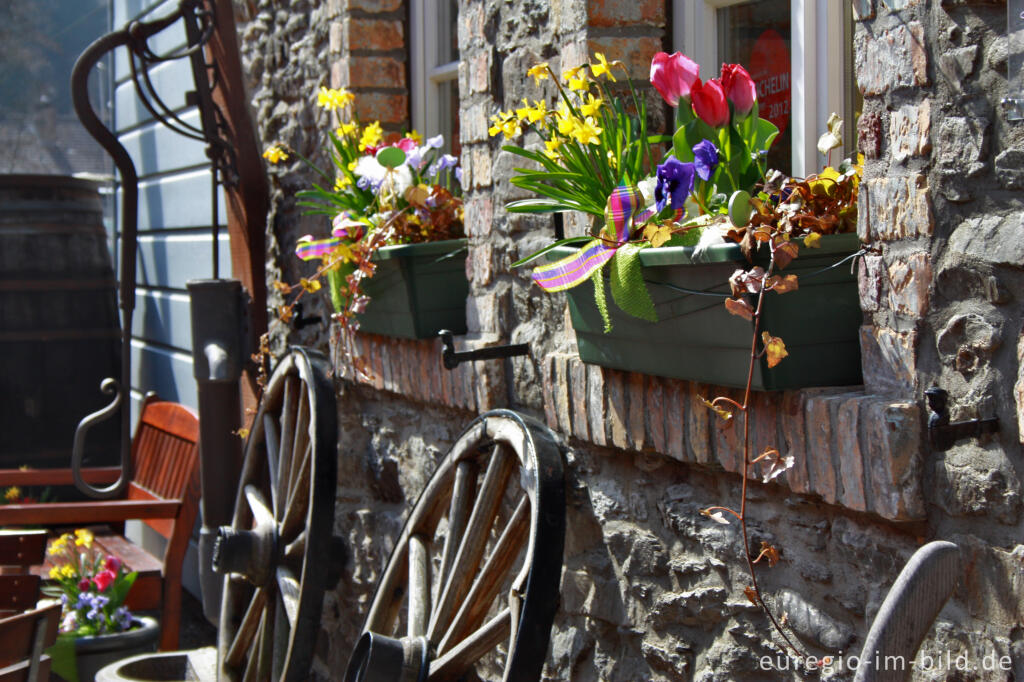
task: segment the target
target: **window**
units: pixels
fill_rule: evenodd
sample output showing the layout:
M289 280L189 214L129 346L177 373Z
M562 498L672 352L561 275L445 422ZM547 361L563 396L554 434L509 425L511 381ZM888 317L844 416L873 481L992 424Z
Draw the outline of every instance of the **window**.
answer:
M700 64L703 78L717 77L723 62L743 64L757 83L761 115L779 126L780 134L770 155L771 165L797 176L804 176L820 169L823 161L816 148L818 138L824 132L829 113L838 112L844 119L844 152L851 153L855 146L855 116L860 111L860 97L854 83L852 64L852 18L849 3L832 0L673 0L674 23L673 40L676 49L685 53Z
M411 34L410 38L413 127L427 137L444 134L446 151L456 155L460 153L458 113L458 69L459 55L457 38L458 0L414 0L411 4L410 14Z

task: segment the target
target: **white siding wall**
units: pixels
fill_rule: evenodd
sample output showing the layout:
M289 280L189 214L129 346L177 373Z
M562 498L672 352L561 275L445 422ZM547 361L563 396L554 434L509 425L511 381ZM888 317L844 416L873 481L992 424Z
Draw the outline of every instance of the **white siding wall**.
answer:
M136 418L139 402L146 391L155 391L162 397L196 407L196 389L192 374L189 299L184 285L189 279L212 277L211 190L205 144L182 136L155 121L136 93L126 50L119 50L115 57L114 121L117 134L135 163L139 178L139 199L137 269L137 297L133 323L132 376L133 422ZM184 121L199 127L198 111L185 106L185 93L194 88L190 63L186 58L159 64L150 70L150 78L161 99ZM177 7L177 0L114 0L114 28L119 28L132 19L150 20L167 15ZM150 40L151 50L163 55L185 46L185 35L181 21ZM230 256L226 230L220 231L220 276L230 276ZM221 201L219 223L225 223Z
M132 364L132 422L136 421L141 398L147 391L156 391L161 397L197 407L196 385L192 374L190 309L185 283L192 278L212 278L211 188L205 144L182 136L155 122L135 92L126 50L119 50L115 58L114 122L119 137L135 163L140 180L139 197L136 306L133 321ZM190 64L186 58L160 64L149 71L160 98L184 121L199 127L198 110L185 107L185 92L194 88ZM144 20L165 16L176 8L178 0L113 0L115 29L136 18ZM163 55L185 45L186 39L181 21L149 41L152 51ZM137 524L126 529L130 537L153 551L161 551L162 537ZM185 587L198 596L197 560L194 544L186 557L183 580ZM220 277L231 277L230 254L226 229L220 230ZM219 223L224 226L223 201L219 201Z

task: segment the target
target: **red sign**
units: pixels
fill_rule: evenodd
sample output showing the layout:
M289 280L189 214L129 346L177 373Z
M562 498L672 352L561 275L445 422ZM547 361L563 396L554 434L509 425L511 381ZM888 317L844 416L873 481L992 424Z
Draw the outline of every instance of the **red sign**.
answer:
M791 92L790 75L790 55L786 42L778 32L769 28L759 36L751 51L750 74L756 85L760 117L771 121L779 130L779 135L774 142L778 143L790 120Z

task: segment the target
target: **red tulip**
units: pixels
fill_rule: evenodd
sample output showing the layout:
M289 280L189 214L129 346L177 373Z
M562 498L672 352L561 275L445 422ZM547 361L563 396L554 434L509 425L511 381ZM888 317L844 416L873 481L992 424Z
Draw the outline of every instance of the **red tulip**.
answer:
M94 576L93 581L96 585L97 589L101 592L105 591L116 578L116 574L112 571L108 570L103 570Z
M721 127L727 124L729 120L729 109L724 89L719 79L711 79L702 85L698 78L691 91L694 111L699 118L713 128Z
M669 105L673 107L678 106L679 99L690 96L691 90L695 83L699 83L699 65L684 55L678 52L669 55L663 52L658 52L652 59L650 77L650 81Z
M757 94L756 87L749 73L741 66L737 64L722 64L721 81L724 90L729 100L733 104L735 115L741 118L745 116L750 112L757 100Z
M84 577L78 582L77 586L80 592L84 592L88 591L91 587L91 581L88 577Z
M122 565L122 561L117 557L112 555L108 555L105 560L104 567L107 570L111 571L116 574Z

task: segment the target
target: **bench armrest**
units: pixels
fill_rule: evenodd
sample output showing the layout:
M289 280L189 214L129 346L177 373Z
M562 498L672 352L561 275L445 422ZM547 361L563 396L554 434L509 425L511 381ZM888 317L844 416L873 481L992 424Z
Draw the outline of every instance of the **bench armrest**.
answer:
M0 469L0 480L7 486L28 487L26 486L70 485L74 484L71 468L60 468L58 469ZM95 468L83 468L81 472L84 479L91 484L109 484L117 480L120 473L120 467L97 467Z
M22 526L83 525L124 521L138 519L175 518L181 508L181 502L176 500L113 500L109 501L99 501L13 505L0 505L0 527L15 525Z

